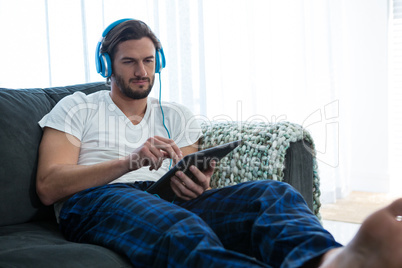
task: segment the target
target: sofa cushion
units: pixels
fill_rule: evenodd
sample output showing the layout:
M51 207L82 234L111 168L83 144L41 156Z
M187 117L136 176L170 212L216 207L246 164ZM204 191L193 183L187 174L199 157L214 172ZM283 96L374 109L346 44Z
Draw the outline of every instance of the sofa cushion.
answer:
M45 267L71 268L72 267L77 268L81 267L86 268L92 267L96 268L107 267L132 267L129 262L128 259L110 250L100 246L74 243L66 241L62 236L56 224L57 223L45 222L35 222L9 226L4 226L0 228L0 267L8 268L9 267L36 267L40 268Z
M10 224L23 222L36 217L38 213L44 213L43 208L38 198L35 193L35 180L37 160L37 152L42 132L37 123L41 116L49 111L52 106L51 102L48 97L41 89L19 90L1 89L0 92L0 186L0 226Z
M0 206L0 226L22 223L37 219L42 219L50 217L53 215L52 209L43 206L40 201L36 193L35 184L37 165L37 157L39 145L42 134L42 130L37 123L45 114L49 112L58 101L65 96L79 90L89 93L108 88L102 83L87 84L66 87L43 89L0 89Z

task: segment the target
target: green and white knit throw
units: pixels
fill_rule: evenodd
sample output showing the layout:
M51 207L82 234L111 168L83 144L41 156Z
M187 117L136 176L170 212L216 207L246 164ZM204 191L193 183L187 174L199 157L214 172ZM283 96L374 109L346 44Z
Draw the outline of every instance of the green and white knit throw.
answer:
M313 155L314 172L313 179L313 209L315 214L320 218L319 210L321 205L319 198L320 196L320 183L316 158L315 157L315 146L311 135L299 125L288 122L281 122L273 124L269 123L229 122L216 122L208 124L205 123L201 125L204 136L201 141L201 149L205 149L229 142L241 139L243 140L243 144L225 157L218 163L214 174L211 179L211 187L216 188L232 185L242 182L249 181L270 179L272 180L283 181L284 177L284 167L286 152L291 142L295 142L303 140L311 144L311 151Z

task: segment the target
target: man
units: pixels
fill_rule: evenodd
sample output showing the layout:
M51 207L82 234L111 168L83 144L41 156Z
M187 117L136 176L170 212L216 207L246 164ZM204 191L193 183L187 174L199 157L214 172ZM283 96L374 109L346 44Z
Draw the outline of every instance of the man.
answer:
M163 67L160 42L144 23L136 20L123 20L113 24L105 30L102 42L98 45L100 61L98 70L111 81L111 90L94 93L87 96L81 93L76 93L60 101L51 112L40 121L44 133L40 148L37 179L37 191L43 203L47 205L55 204L55 210L62 232L71 241L91 243L107 247L127 256L135 267L377 267L402 267L402 222L398 221L397 215L402 215L402 199L372 215L364 224L354 240L347 247L341 247L328 232L324 230L298 193L287 184L273 181L250 182L220 189L210 189L209 185L214 166L203 172L194 167L190 169L197 179L197 184L180 171L171 180L171 186L177 197L173 204L143 191L168 169L170 158L175 163L185 155L196 151L201 132L186 108L180 105L166 104L158 107L158 101L148 96L153 85L155 74Z

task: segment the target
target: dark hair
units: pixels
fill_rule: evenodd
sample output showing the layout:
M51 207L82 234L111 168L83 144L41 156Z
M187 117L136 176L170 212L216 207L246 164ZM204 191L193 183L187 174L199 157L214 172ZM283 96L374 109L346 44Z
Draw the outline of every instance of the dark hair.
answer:
M151 39L157 51L161 49L161 45L158 39L148 26L143 22L139 20L128 20L119 24L109 31L105 37L103 41L101 49L101 53L108 53L110 57L112 62L113 62L117 47L121 43L128 40L138 40L144 37L147 37Z

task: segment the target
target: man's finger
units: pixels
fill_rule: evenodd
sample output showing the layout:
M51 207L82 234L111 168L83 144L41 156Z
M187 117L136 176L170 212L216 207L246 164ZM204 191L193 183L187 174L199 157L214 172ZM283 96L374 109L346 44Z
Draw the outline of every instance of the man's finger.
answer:
M183 158L183 155L181 150L180 149L173 140L158 136L155 136L154 139L154 143L155 147L168 153L168 157L172 159L176 162L177 162Z
M175 176L174 175L171 179L171 186L176 195L180 198L184 200L190 200L195 198L199 196L193 192L189 189L187 188L187 184L185 183L180 179Z

